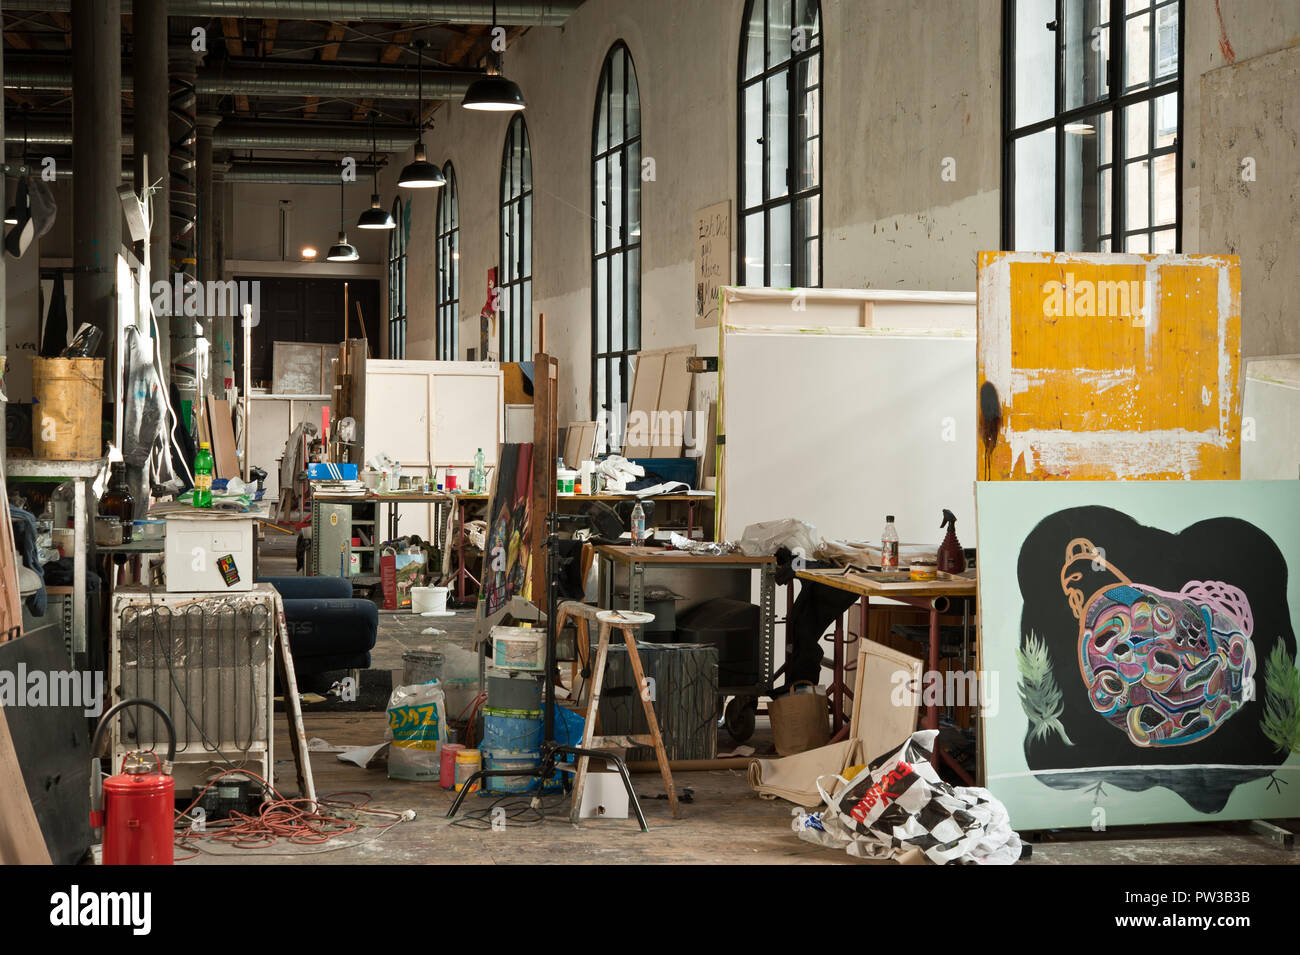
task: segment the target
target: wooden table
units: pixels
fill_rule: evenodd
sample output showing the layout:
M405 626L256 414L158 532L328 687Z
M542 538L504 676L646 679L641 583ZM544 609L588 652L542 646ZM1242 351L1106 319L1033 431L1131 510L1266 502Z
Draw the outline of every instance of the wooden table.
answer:
M600 597L603 607L614 609L614 564L625 565L629 570L629 610L644 611L645 574L653 568L677 568L760 571L760 682L752 686L719 688L724 695L749 696L757 697L769 693L773 673L775 617L775 558L770 556L749 557L737 552L718 556L646 546L600 545L594 549L599 563Z
M949 602L976 597L977 586L973 571L967 576L944 575L933 581L902 581L892 582L876 580L861 571L813 570L797 571L799 579L827 586L858 595L860 599L860 639L865 639L868 631L870 601L872 597L892 600L929 611L929 641L928 672L938 672L940 647L939 618ZM837 620L834 647L832 695L834 728L837 732L848 729L844 714L844 697L851 694L845 680L845 665L841 625ZM973 778L936 742L936 755L943 760L969 785L974 785ZM938 706L931 694L927 694L925 728L938 730Z
M712 492L691 494L683 493L673 493L642 497L630 492L626 493L599 492L592 494L561 494L556 497L557 509L563 508L566 502L578 502L585 504L590 502L613 503L632 501L674 503L685 503L687 510L687 531L684 536L691 537L697 525L696 518L696 509L698 505L704 505L709 508L715 507L715 496ZM712 525L706 525L702 519L698 525L706 534L706 539L712 539Z

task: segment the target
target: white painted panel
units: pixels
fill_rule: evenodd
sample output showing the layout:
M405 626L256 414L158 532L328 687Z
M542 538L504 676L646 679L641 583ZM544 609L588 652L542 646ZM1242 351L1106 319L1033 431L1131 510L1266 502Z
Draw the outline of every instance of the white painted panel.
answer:
M722 365L724 455L722 534L736 540L749 523L792 517L814 524L821 538L878 541L887 514L894 514L902 543L938 547L942 508L956 513L963 545L975 546L974 493L976 449L974 337L906 336L864 332L782 333L729 328L724 335Z
M431 413L429 376L421 371L392 370L376 373L373 361L367 363L365 422L365 454L366 460L384 451L404 466L427 466L430 460L430 431Z
M482 448L487 464L496 464L498 446L504 436L504 407L502 403L503 380L500 371L481 374L434 374L433 379L434 396L433 400L434 416L432 458L435 464L473 464L476 451Z
M1293 480L1300 477L1300 387L1295 373L1289 376L1277 375L1274 368L1262 369L1256 361L1249 361L1245 384L1242 426L1242 480ZM1300 360L1290 359L1294 369L1300 370ZM1256 377L1256 372L1268 371L1267 377ZM1284 360L1270 359L1271 364L1279 364Z

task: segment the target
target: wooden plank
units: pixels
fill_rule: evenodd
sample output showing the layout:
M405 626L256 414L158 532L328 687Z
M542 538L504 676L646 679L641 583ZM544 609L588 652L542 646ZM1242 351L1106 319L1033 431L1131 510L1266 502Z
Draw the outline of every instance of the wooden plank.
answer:
M648 457L653 446L650 442L649 435L651 416L657 407L664 369L664 352L642 352L637 357L632 389L630 393L626 426L626 437L623 451L625 458Z
M282 600L277 591L275 598L278 622L275 652L275 661L284 693L284 697L289 719L289 740L295 763L297 780L300 796L315 803L316 795L299 695L296 683L296 673L289 644L288 629Z
M902 743L916 728L923 667L921 659L865 638L860 640L850 726L850 737L862 740L862 759L871 760ZM894 705L894 695L900 670L908 674L917 695L912 705Z
M5 716L4 709L0 706L0 805L5 808L0 814L0 865L48 865L52 862L29 797Z
M238 476L238 460L229 403L226 399L208 396L207 400L212 437L211 444L217 477L229 478Z
M665 355L661 388L656 410L659 416L652 430L654 444L650 457L681 457L686 416L689 407L693 377L687 369L687 358L695 353L692 346L688 349L673 350Z
M532 580L531 595L535 604L545 608L547 599L546 560L546 518L556 507L556 484L555 465L558 449L557 411L559 402L558 361L555 357L539 353L534 356L534 389L533 474L530 515L532 554L531 576Z
M22 636L23 628L22 610L16 563L18 559L11 520L2 520L0 524L0 587L0 642ZM0 501L8 501L4 475L0 473Z

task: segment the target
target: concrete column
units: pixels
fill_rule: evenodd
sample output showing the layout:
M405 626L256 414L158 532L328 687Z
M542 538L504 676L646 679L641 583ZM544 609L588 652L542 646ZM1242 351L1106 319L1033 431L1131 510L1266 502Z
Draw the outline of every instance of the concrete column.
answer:
M7 362L7 344L6 285L5 268L0 268L0 362ZM2 471L7 457L7 428L0 430L0 471ZM4 160L4 124L3 109L0 109L0 160ZM0 416L6 416L6 404L4 398L0 397ZM0 76L3 76L3 44L0 44ZM8 393L0 388L0 396Z
M182 284L197 278L196 235L197 202L196 135L196 102L195 85L199 56L188 47L171 48L169 59L169 143L171 272L183 274ZM175 379L182 400L195 401L195 390L193 380L196 370L196 354L195 319L184 314L172 315L171 354ZM192 419L184 423L193 428Z
M116 189L121 182L121 25L120 0L71 0L73 46L77 50L73 60L73 168L78 171L73 181L73 206L76 225L73 231L74 289L74 325L89 322L101 330L107 347L102 348L108 385L114 356L115 304L115 259L122 242L122 209ZM112 400L112 394L106 386L105 400Z
M151 286L161 281L171 286L170 245L171 229L168 124L168 0L135 0L133 9L135 36L133 63L134 89L134 180L137 192L151 205L153 216L149 246ZM158 316L159 349L162 369L170 368L170 319L166 316ZM146 160L148 182L144 181ZM146 187L152 187L151 194L145 191Z

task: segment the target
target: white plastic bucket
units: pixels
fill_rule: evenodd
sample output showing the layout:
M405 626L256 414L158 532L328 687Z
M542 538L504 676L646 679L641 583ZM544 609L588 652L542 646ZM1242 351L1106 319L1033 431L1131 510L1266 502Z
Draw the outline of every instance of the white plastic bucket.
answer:
M527 672L545 672L545 641L546 631L542 629L498 626L492 629L491 636L493 647L493 664L497 669Z
M412 587L412 613L419 613L431 612L436 613L446 613L449 588L433 586L435 587Z

